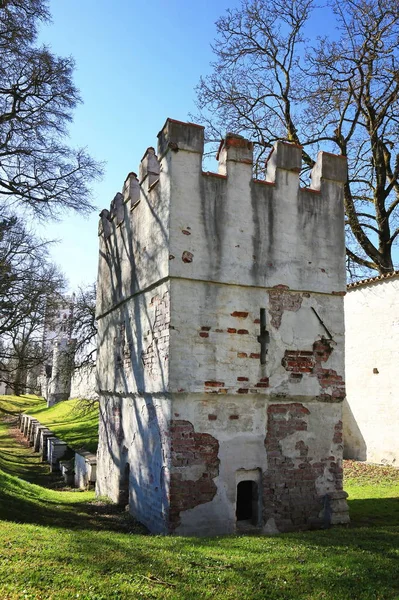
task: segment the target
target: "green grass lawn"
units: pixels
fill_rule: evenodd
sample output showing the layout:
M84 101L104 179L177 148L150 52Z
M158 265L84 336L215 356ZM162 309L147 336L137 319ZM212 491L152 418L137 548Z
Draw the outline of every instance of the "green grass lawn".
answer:
M383 600L399 598L399 472L393 469L361 465L361 473L357 472L357 463L345 463L347 479L345 487L349 493L352 523L350 527L269 537L255 536L234 536L203 539L154 536L147 535L124 514L116 513L112 507L94 501L94 492L75 492L50 489L51 477L46 473L35 472L37 459L30 449L10 435L12 423L10 417L0 423L0 456L7 456L0 466L0 600L70 600L180 599L253 600L264 599ZM31 472L41 479L42 486L35 485L26 479Z

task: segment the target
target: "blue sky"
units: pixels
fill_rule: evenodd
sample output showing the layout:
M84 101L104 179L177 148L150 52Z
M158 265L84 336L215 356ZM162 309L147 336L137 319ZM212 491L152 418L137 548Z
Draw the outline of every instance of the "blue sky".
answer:
M137 170L139 162L146 148L151 145L156 146L156 136L167 117L187 121L189 113L195 110L195 87L201 75L208 70L212 55L210 45L216 34L214 22L228 8L239 4L238 0L198 0L153 0L149 3L135 0L50 0L53 23L42 28L40 39L59 55L72 55L76 61L75 82L80 91L84 103L76 111L70 131L70 143L74 146L85 146L94 157L106 162L105 175L102 181L94 186L94 200L99 209L108 207L115 193L119 191L128 172ZM44 237L61 240L52 250L52 255L68 277L72 289L95 280L97 272L97 236L98 210L89 219L68 213L61 222L45 224L40 231Z
M70 144L76 147L83 146L97 159L106 162L104 179L93 186L94 201L98 209L88 219L70 212L58 223L47 223L39 227L39 232L48 239L61 240L52 249L53 259L64 271L70 283L70 290L96 280L98 241L97 236L98 214L102 208L108 207L115 193L119 191L128 172L137 171L140 159L148 146L156 146L156 136L168 116L178 120L189 120L189 114L195 112L195 87L200 77L210 71L210 63L213 59L211 45L216 35L215 22L226 10L240 5L240 0L155 0L148 2L133 0L49 0L53 23L42 28L40 41L49 45L56 54L63 56L72 55L76 62L75 82L81 93L83 104L76 110L70 130ZM311 26L320 35L325 34L334 35L334 21L325 7L314 15Z

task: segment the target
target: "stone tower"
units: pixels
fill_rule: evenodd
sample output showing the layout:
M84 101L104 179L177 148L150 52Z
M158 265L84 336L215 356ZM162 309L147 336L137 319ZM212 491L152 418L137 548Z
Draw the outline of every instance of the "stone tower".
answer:
M348 522L346 495L342 490L342 402L345 397L343 299L345 292L345 259L343 191L347 168L344 158L321 152L318 156L309 190L300 188L301 147L278 141L269 157L265 182L252 179L252 144L240 136L228 135L219 148L219 173L202 172L204 127L168 119L158 136L158 150L149 147L140 163L139 178L131 172L110 208L101 212L97 316L99 324L97 373L101 403L97 493L125 503L128 499L131 513L153 532L195 535L215 535L250 529L270 533Z

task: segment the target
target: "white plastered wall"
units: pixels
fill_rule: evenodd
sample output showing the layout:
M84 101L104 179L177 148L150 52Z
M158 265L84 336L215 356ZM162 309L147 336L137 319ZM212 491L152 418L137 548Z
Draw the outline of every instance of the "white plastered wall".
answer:
M71 388L70 397L73 398L92 400L98 399L96 379L96 364L92 365L86 365L79 368L74 371L71 382Z
M344 404L344 441L346 458L399 465L399 391L398 376L399 330L399 277L375 282L350 289L345 299L346 355L346 378L347 400Z

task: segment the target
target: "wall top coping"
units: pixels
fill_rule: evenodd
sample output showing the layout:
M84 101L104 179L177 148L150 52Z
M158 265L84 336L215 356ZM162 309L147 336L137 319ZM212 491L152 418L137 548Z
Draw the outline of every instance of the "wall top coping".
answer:
M90 463L91 464L96 464L97 460L97 456L89 451L82 449L75 451L75 455L76 454L83 457L85 461Z
M366 286L370 284L377 283L383 281L395 279L399 277L399 269L391 273L383 274L374 277L361 280L348 284L347 287L348 292L352 291L352 290L362 286Z
M64 441L58 438L53 438L52 441L53 445L57 445L58 446L62 445L67 446L67 443Z

